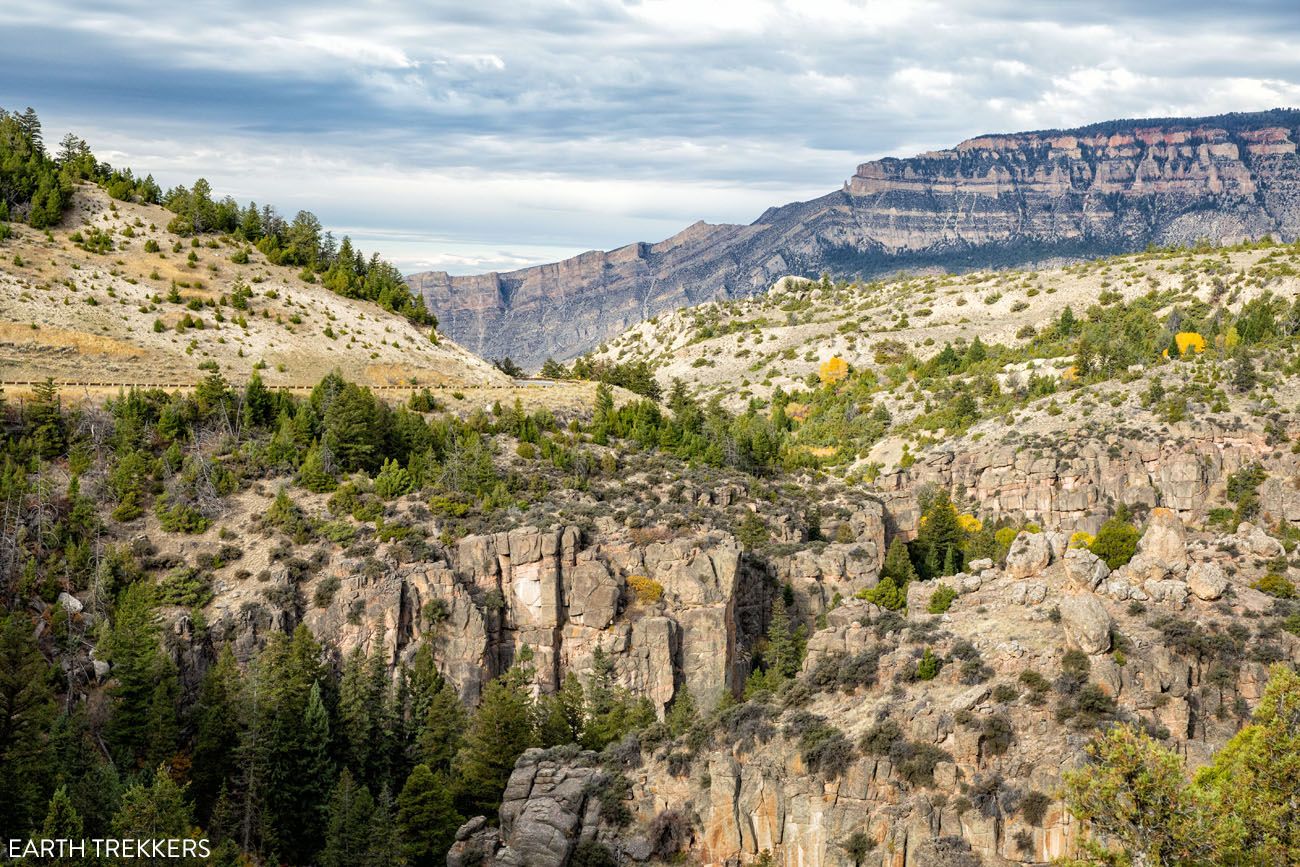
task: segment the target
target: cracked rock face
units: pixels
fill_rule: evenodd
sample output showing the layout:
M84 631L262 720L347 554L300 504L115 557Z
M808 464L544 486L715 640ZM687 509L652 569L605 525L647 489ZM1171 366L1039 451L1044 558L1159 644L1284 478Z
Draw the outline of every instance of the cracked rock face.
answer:
M1300 230L1298 112L1281 111L1234 117L1205 118L1150 124L1117 122L1069 131L987 136L907 159L890 158L862 164L841 190L813 200L771 208L749 226L697 223L660 243L634 243L609 252L593 251L559 262L503 273L463 276L428 271L407 277L453 339L483 357L510 356L528 366L578 355L636 323L668 310L718 298L742 297L762 292L778 277L790 274L814 276L824 271L872 276L911 266L965 264L985 250L1000 263L1141 249L1152 242L1232 241L1269 234L1290 241Z

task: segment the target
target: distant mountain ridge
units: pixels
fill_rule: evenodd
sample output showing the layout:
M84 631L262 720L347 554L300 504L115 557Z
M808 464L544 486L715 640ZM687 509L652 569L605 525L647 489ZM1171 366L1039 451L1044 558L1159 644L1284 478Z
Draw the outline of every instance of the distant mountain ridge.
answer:
M1020 264L1055 257L1085 257L1203 239L1224 243L1271 234L1287 241L1300 236L1300 110L1276 109L1208 117L1112 120L1073 129L981 135L949 148L904 159L888 158L862 163L838 192L769 209L750 225L696 223L660 243L634 243L609 252L591 251L563 261L508 272L456 277L435 271L411 275L407 279L437 315L446 334L485 357L509 356L526 365L577 355L655 313L712 299L753 295L785 274L871 276L914 267L962 268Z

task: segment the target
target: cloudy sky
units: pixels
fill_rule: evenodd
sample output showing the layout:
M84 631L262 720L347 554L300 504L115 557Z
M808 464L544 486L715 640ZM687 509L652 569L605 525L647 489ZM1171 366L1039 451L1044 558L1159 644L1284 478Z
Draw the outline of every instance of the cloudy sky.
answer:
M435 267L461 274L516 267L637 240L660 240L696 220L750 222L768 206L835 190L862 160L947 146L978 133L1068 126L1117 117L1185 115L1300 105L1300 16L1292 2L1051 2L995 0L945 2L818 0L570 0L566 2L398 0L228 0L182 3L148 0L3 0L0 4L0 107L35 106L52 141L71 128L88 140L101 159L153 173L165 186L206 175L218 193L316 212L337 234L350 233L412 271Z

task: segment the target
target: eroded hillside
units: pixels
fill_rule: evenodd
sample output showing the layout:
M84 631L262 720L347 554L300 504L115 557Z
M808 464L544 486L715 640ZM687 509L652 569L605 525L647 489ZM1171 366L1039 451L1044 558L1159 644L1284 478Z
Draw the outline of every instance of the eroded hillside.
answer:
M181 237L164 229L175 216L159 207L112 199L99 186L78 185L71 208L60 223L46 231L9 223L12 235L0 245L0 380L11 383L52 378L57 382L173 386L198 382L203 374L198 365L214 361L232 379L243 382L257 369L268 385L310 387L327 371L338 368L354 380L377 386L505 386L510 382L493 367L447 339L431 340L431 332L375 305L334 294L290 267L270 264L255 247L226 236Z

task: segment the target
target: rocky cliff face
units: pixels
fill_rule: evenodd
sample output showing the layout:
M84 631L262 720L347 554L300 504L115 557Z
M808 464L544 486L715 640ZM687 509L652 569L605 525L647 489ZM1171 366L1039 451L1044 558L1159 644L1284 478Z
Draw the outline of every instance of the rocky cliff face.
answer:
M452 337L485 357L510 356L527 364L579 354L656 313L711 299L752 295L784 274L872 274L928 266L956 268L1030 262L1056 256L1092 255L1205 238L1227 242L1270 234L1290 240L1300 235L1300 111L1280 111L1206 118L1115 121L1074 130L977 137L952 148L907 159L886 159L862 164L840 191L814 200L770 209L749 226L696 224L660 244L637 243L609 252L590 252L566 261L512 272L463 277L430 271L409 277Z
M856 599L837 607L810 640L800 685L778 704L748 702L722 716L715 734L691 754L674 745L644 750L628 771L630 822L621 827L582 798L562 795L568 780L593 776L591 754L563 757L533 751L519 760L496 831L478 819L463 828L449 864L565 866L579 841L597 841L627 862L659 863L665 829L676 827L688 863L723 866L764 863L804 867L923 867L1041 863L1075 854L1081 830L1058 799L1063 773L1076 765L1093 727L1108 718L1127 719L1159 732L1195 766L1204 763L1237 729L1239 717L1261 697L1269 660L1300 660L1300 639L1288 633L1261 638L1267 649L1250 649L1232 671L1177 635L1214 635L1221 644L1249 634L1235 618L1257 619L1271 609L1273 600L1250 585L1283 546L1246 523L1233 536L1193 538L1171 509L1154 509L1133 561L1114 571L1087 550L1069 550L1064 532L1020 533L1001 568L986 560L972 563L967 572L939 580L957 595L949 611L935 619L925 609L936 584L910 585L906 621ZM831 728L856 747L835 767L810 745L809 734ZM949 660L933 680L919 683L914 673L924 647Z
M438 666L472 705L486 682L504 671L527 648L542 691L554 691L567 671L589 674L597 647L612 657L620 683L650 700L660 715L684 685L698 704L709 709L745 682L753 644L767 628L772 580L795 586L813 615L828 610L834 600L876 583L885 543L881 506L868 500L852 515L853 541L760 562L744 554L732 536L723 532L637 537L605 520L601 531L587 537L574 526L551 529L523 526L503 533L467 536L445 552L430 551L419 561L405 563L393 545L380 548L367 558L343 556L305 583L296 586L292 566L274 565L261 582L221 581L207 615L219 634L233 635L238 656L248 659L272 631L287 629L300 620L344 655L359 645L367 654L379 649L391 665L409 658L422 641L431 639ZM323 583L338 586L326 605L269 605L268 599L313 599Z

